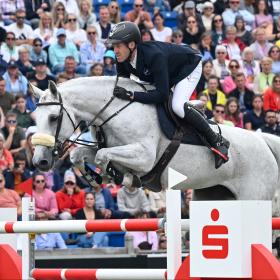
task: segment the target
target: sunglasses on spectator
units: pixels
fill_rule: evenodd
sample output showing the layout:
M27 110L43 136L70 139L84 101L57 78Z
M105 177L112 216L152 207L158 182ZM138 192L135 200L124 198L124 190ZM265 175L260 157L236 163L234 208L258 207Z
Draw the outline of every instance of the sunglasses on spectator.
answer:
M19 16L15 18L23 20L26 18L24 17L19 17Z
M7 120L7 123L12 124L16 124L18 122L15 120Z
M3 179L0 179L0 183L4 182L3 181Z
M225 54L225 52L217 52L217 54Z
M222 114L226 112L223 110L215 110L216 113L221 113Z
M274 82L275 83L280 83L280 80L279 79L275 79Z
M76 22L77 19L75 18L70 18L69 17L68 22Z
M68 181L64 183L66 184L64 185L74 185L75 183L70 181Z
M66 9L62 8L57 8L56 11L64 11Z
M111 8L119 10L118 9L120 8L117 6L111 6Z
M13 37L7 37L6 40L10 41L14 41L16 39Z
M279 53L279 50L272 50L271 53Z
M238 69L239 67L239 65L230 65L229 68L234 68Z
M36 180L35 183L39 184L40 183L45 183L45 180Z
M36 44L33 46L38 47L42 47L42 44Z
M143 4L135 4L135 7L143 7Z
M239 4L241 2L237 1L231 1L230 4Z
M97 33L95 32L87 32L88 35L95 35Z
M175 35L174 38L182 38L184 36L180 35Z
M188 21L187 23L189 24L194 23L196 23L196 21Z
M217 23L218 22L222 22L224 20L220 19L215 19L214 22Z

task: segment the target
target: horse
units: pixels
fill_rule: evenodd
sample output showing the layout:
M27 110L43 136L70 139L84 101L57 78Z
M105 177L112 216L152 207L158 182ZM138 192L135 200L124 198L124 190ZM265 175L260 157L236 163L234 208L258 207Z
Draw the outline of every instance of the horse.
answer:
M83 77L67 81L57 86L50 80L48 89L44 91L30 84L34 95L39 98L39 105L35 111L38 129L38 133L33 136L38 141L34 141L35 147L33 162L35 166L44 171L49 170L53 165L55 157L54 152L57 142L62 143L72 135L74 126L81 120L91 122L96 116L95 125L100 125L106 121L103 128L106 139L106 147L97 150L91 147L77 147L71 155L71 160L78 165L85 161L95 162L105 173L109 161L119 170L124 173L123 185L132 185L134 176L140 177L148 173L156 164L170 142L161 129L155 106L133 102L123 110L107 121L113 114L129 102L112 97L116 81L116 77ZM230 141L229 160L218 169L214 168L214 157L211 151L204 146L181 144L177 152L167 166L187 176L187 181L176 185L173 189L194 189L194 199L201 200L271 200L279 185L280 139L275 136L221 125L221 130L224 137ZM119 78L118 85L132 91L144 91L140 85L127 78ZM167 167L161 175L161 183L163 188L167 188ZM109 101L112 100L105 110L101 110Z

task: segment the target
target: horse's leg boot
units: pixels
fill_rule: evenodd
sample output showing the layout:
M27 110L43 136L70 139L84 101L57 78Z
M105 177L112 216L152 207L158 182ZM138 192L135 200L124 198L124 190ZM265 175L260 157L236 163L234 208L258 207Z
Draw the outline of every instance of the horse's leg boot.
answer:
M107 174L111 176L114 180L114 182L118 185L122 184L124 178L124 174L119 171L115 168L111 162L109 162L106 169Z
M184 120L193 126L197 131L203 135L211 146L211 149L214 154L215 158L215 169L219 168L222 164L228 161L228 151L230 144L228 140L227 140L219 134L214 132L205 118L196 110L192 107L190 106L186 103L184 107L185 113L185 115Z

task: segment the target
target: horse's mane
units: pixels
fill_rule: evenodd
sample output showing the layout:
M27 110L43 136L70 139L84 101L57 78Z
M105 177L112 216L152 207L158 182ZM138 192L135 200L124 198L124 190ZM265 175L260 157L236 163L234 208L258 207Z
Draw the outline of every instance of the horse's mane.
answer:
M69 80L62 83L58 85L58 88L64 89L73 87L80 83L80 84L84 84L88 82L92 82L92 84L95 80L97 83L101 83L102 85L107 86L112 84L114 85L116 81L116 76L95 76L91 77L82 77ZM126 78L120 77L118 81L118 85L121 85L122 87L129 88L139 87L139 84L135 82L135 81L128 78ZM146 89L151 89L155 87L151 86L153 85L145 84Z

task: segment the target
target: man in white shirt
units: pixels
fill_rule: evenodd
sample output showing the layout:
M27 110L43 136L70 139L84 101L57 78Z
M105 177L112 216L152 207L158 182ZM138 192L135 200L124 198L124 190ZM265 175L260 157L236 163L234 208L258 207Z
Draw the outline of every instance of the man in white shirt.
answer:
M28 25L24 23L24 22L26 15L25 11L23 10L17 10L16 15L16 22L6 27L6 30L15 34L16 38L16 45L18 45L27 44L32 45L34 34L32 28Z

